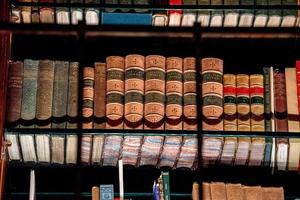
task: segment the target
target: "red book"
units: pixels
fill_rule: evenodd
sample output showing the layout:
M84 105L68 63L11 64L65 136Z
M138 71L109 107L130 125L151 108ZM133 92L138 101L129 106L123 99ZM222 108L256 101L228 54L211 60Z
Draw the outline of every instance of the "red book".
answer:
M298 111L300 114L300 60L297 60L296 63L296 72L297 84L297 88L298 104Z
M169 0L169 4L170 6L175 5L180 5L178 6L182 5L182 0ZM173 13L182 14L182 10L169 10L169 14L175 14Z

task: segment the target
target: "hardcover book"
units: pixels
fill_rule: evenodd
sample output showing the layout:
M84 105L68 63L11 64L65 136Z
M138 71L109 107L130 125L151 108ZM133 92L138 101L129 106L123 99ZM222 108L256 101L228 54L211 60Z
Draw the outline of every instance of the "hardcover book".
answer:
M236 78L237 82L237 103L238 123L238 131L250 131L250 108L249 81L249 75L243 74L238 74Z
M250 147L251 145L251 138L247 137L242 137L238 138L238 146L236 152L235 160L234 164L237 165L246 165L246 164L248 160Z
M276 150L277 148L276 157L276 164L277 170L280 170L285 171L287 168L288 163L289 147L289 143L287 138L276 138Z
M70 24L70 15L69 8L65 7L60 7L56 8L56 23L59 24ZM68 0L56 0L56 3L67 3L70 1Z
M202 199L205 200L211 200L210 184L210 183L203 182L202 185L202 191L203 189L202 195Z
M19 136L19 140L22 153L22 157L24 162L37 162L37 158L36 151L35 147L34 136L30 134L31 135L20 134Z
M38 162L50 163L51 159L50 161L50 135L48 134L39 134L35 135L35 141L37 156ZM53 154L52 156L54 156Z
M91 158L91 162L94 163L100 164L101 163L101 159L103 151L104 141L105 140L104 135L94 135L93 137L92 154Z
M226 184L226 200L243 200L243 192L242 185L240 184Z
M31 23L31 9L32 11L31 7L27 6L22 6L21 8L22 22L25 23ZM21 0L21 2L32 2L32 0Z
M82 94L83 100L83 104L82 113L83 119L82 128L86 129L90 129L93 128L93 123L92 119L94 111L94 79L95 81L94 72L94 68L90 67L84 67L83 72L83 96Z
M263 191L261 186L244 186L242 187L243 191L244 195L243 194L244 198L242 199L247 200L254 200L252 199L259 200L263 200Z
M269 19L267 23L267 27L279 27L281 25L282 15L282 10L280 9L269 9L268 12ZM277 5L277 6L281 5L281 0L268 0L268 5Z
M63 135L52 135L51 138L51 162L55 164L64 164L65 162L65 136Z
M255 10L255 17L253 25L255 27L265 27L267 23L268 17L268 10L266 9L259 9ZM268 4L268 0L256 0L256 5L261 6L267 6Z
M263 68L264 80L264 108L265 126L265 131L270 132L272 131L272 124L271 122L273 113L271 113L271 91L270 78L271 80L270 73L270 68L265 67Z
M295 9L283 9L282 12L282 18L281 27L293 27L295 26L298 14L297 11L299 10ZM284 6L297 6L298 2L299 1L293 0L282 0L281 4Z
M237 108L236 83L236 75L232 74L224 74L223 78L224 90L224 131L237 131L237 120L236 116L237 112Z
M66 137L66 157L65 155L66 164L75 164L77 163L77 159L78 143L78 136L75 134L68 134Z
M254 15L254 11L250 9L245 9L241 11L240 15L239 26L242 27L251 27L253 25ZM250 6L255 4L255 1L253 0L241 0L240 3L241 6L245 5Z
M253 137L252 140L250 148L250 152L248 165L251 166L261 166L264 157L265 145L265 138Z
M106 120L105 121L106 108L105 110L106 104L106 64L97 62L95 64L95 72L94 99L94 128L105 128L105 124Z
M77 8L73 7L75 8L71 8L71 23L74 24L79 24L77 23L83 20L83 9L81 8ZM70 0L70 3L83 3L83 0Z
M21 154L19 144L19 138L17 134L18 133L10 132L6 131L5 134L5 138L9 143L10 141L11 145L7 147L9 158L11 160L17 160L19 161L23 158L21 158Z
M193 169L195 168L197 164L198 150L198 141L197 137L191 136L184 136L183 139L180 153L178 157L176 168L184 168Z
M205 166L212 165L216 164L216 163L221 157L222 150L224 141L222 137L205 137L203 138L202 153L203 165Z
M225 184L220 182L214 182L210 184L210 190L211 196L211 200L222 200L226 199L226 191Z
M101 21L102 24L105 25L140 25L151 26L152 24L152 15L149 13L116 13L106 12L102 12ZM158 24L159 19L154 23L156 23ZM163 20L165 20L164 17Z
M162 152L160 156L160 161L158 165L160 167L169 167L174 168L175 164L176 161L179 156L181 143L182 143L182 137L180 136L166 136L164 141L163 148Z
M162 136L144 136L143 143L141 149L139 164L139 166L149 165L152 166L156 166L158 162L159 157L163 144L164 137Z
M77 62L70 62L68 79L69 79L68 89L67 108L67 118L68 116L67 128L77 128L78 124L78 90L79 70L79 63Z
M211 27L221 27L223 26L223 22L224 14L223 10L220 10L216 9L211 11L210 24ZM210 3L210 5L223 5L223 0L211 0Z
M92 139L92 135L84 134L83 136L82 134L81 141L81 162L84 163L89 164L91 160L92 143L93 142Z
M220 163L226 165L232 165L234 160L237 147L237 138L235 137L225 137L225 139L224 143L220 160Z
M289 147L288 164L288 170L293 171L297 171L298 169L299 164L300 160L300 139L298 138L289 138Z
M224 25L224 27L236 27L238 24L239 15L239 11L237 10L225 10ZM236 6L239 5L239 0L224 0L224 5Z
M116 167L117 166L120 155L120 151L122 147L123 136L106 136L105 139L104 148L103 146L102 165L105 166L112 166Z
M39 11L40 13L40 22L43 23L51 23L51 24L55 23L54 10L54 8L50 7L41 7ZM54 0L39 0L39 2L44 3L54 3Z
M282 200L286 199L284 197L284 191L283 187L264 187L263 190L263 200Z
M198 21L202 27L208 27L210 23L210 17L211 19L210 11L208 10L199 10L198 13L197 23ZM210 0L198 0L198 5L210 5Z
M125 136L123 142L122 146L121 159L122 160L124 165L126 165L137 166L139 157L139 151L140 153L143 137L141 136Z
M100 200L113 200L114 198L114 189L113 185L100 185Z

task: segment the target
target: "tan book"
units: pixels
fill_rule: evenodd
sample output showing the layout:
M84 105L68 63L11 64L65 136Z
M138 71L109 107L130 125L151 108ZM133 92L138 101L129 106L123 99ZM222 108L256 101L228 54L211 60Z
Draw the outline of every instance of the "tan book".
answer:
M199 200L200 196L199 195L199 183L195 182L194 181L192 188L192 200Z
M67 127L68 128L77 128L78 126L78 96L79 90L78 92L79 73L79 63L77 62L70 62L69 75L68 74L69 79L68 90L67 111L68 120Z
M99 187L95 186L93 186L92 189L92 200L100 200L100 191Z
M57 135L52 135L51 138L51 149L52 163L60 164L64 164L65 156L65 136Z
M263 191L261 186L244 186L242 187L243 189L243 194L244 200L263 200Z
M282 200L286 199L284 197L284 191L282 187L264 187L263 190L263 200Z
M210 190L211 196L211 200L226 200L226 191L225 184L221 182L214 182L210 184Z
M237 119L236 117L237 109L236 86L236 75L232 74L224 74L223 78L224 90L224 130L227 131L237 131Z
M38 162L50 163L50 136L46 134L39 134L35 135L35 140L37 155Z
M287 103L288 123L288 131L291 132L300 132L300 127L298 105L297 88L296 73L296 69L294 68L285 68L286 82L286 91Z
M82 114L83 118L82 127L84 129L92 129L93 127L93 123L92 119L94 111L94 82L95 78L94 73L94 68L92 67L84 67L83 72L83 92L82 99L83 97Z
M105 128L105 120L106 108L105 110L106 104L106 64L104 63L96 62L95 65L95 76L94 95L94 128Z
M249 131L251 130L250 125L250 103L249 84L249 75L243 74L238 74L236 78L237 80L237 103L238 123L238 131Z
M229 200L243 200L243 192L242 185L240 184L226 184L226 199Z
M66 136L66 164L76 164L77 162L77 158L78 142L78 136L76 135L72 135L70 134Z
M203 184L202 182L202 191L203 189L202 194L203 195L202 198L204 200L211 200L210 185L210 183L208 183L204 182Z
M289 147L288 165L288 170L295 171L299 170L298 169L300 158L300 138L290 138L289 141L290 146Z

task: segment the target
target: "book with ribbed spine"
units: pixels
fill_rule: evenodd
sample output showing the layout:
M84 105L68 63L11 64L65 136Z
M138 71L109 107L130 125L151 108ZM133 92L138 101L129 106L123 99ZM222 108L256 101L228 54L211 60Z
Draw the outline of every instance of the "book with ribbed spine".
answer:
M237 104L238 124L238 131L250 131L250 104L249 85L249 75L243 74L238 74L236 78L237 80Z
M68 89L67 108L67 117L68 121L67 124L67 128L77 128L78 124L78 92L79 70L79 63L77 62L70 62L68 79L69 79Z
M144 110L144 78L145 60L144 56L136 54L130 54L125 57L125 83L124 116L125 120L124 127L126 129L143 129L143 122L142 122Z
M236 75L232 74L224 74L223 78L224 90L224 130L227 131L237 131L237 120L236 116L237 112L237 108L236 85Z
M59 24L70 24L71 20L70 19L70 12L69 8L65 7L57 7L56 10L56 23ZM68 0L56 0L56 3L67 3L70 1Z
M105 110L106 102L106 97L105 99L106 93L106 64L104 63L96 62L95 65L95 73L94 100L94 128L105 128L105 116L106 108Z
M64 164L65 162L65 135L51 135L51 163L56 164Z
M40 17L40 22L43 23L49 23L51 24L55 23L55 15L54 8L52 7L40 7L39 11ZM39 0L40 3L54 3L54 0Z
M83 94L82 96L83 100L82 115L83 117L82 128L86 129L90 129L93 128L93 123L94 103L94 68L92 67L84 67L83 72Z
M119 56L110 56L106 58L107 70L106 94L106 116L107 120L106 123L106 128L121 129L123 129L124 104L124 75L125 61L123 57Z
M270 132L272 131L271 118L272 118L271 107L271 98L270 78L270 68L266 67L263 68L264 80L264 109L265 127L265 131Z
M183 82L182 77L183 75L182 70L183 66L183 62L182 58L176 57L169 57L167 58L166 67L166 116L165 129L168 130L182 130L182 117L183 111L182 107L183 97Z
M39 134L35 135L35 141L37 156L38 162L45 163L50 163L50 154L51 156L50 149L50 135L48 134Z

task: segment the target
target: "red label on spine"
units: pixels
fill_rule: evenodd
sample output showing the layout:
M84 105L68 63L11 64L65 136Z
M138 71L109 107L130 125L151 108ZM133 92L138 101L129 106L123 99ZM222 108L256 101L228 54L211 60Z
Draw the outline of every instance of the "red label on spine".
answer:
M223 89L224 95L227 95L231 94L236 95L236 87L232 86L224 86L224 91Z
M253 94L263 95L264 93L264 88L262 87L251 87L250 90L250 94L255 95Z
M178 6L182 5L182 0L169 0L169 5L180 5ZM182 10L169 10L169 14L175 14L173 13L182 14Z
M247 87L239 87L236 89L238 97L240 95L242 95L249 96L249 88Z

